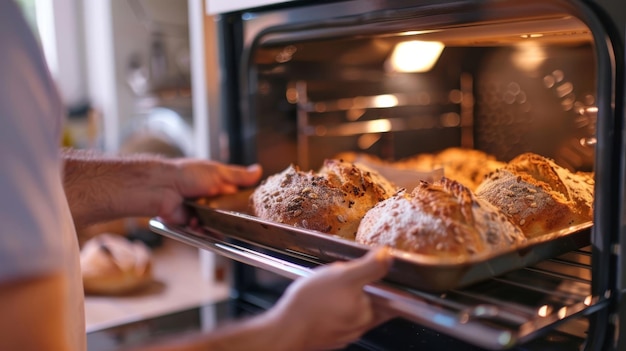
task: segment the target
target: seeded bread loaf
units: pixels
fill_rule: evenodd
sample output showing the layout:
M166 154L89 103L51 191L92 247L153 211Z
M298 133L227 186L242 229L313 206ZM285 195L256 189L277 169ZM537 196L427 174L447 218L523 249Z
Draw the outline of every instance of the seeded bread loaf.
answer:
M359 223L367 211L377 203L391 196L397 191L396 186L374 171L352 163L328 158L318 172L303 172L296 166L292 165L280 173L270 176L257 187L251 196L249 202L252 213L260 218L336 235L353 240Z
M405 251L438 257L460 259L507 247L524 241L525 239L520 229L509 221L505 215L487 201L476 197L469 189L458 182L445 178L433 183L423 182L410 193L401 192L378 204L368 212L360 223L355 241L369 245L386 245Z
M512 160L504 167L490 174L476 190L477 196L485 199L503 211L513 223L518 224L528 238L535 237L573 225L592 221L593 190L594 182L593 177L588 174L574 173L569 170L558 165L552 160L536 154L526 153L518 156Z

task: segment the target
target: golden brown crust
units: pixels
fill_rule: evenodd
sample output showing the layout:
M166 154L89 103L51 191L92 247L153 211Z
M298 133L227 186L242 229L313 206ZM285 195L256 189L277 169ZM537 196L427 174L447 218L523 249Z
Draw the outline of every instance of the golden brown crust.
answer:
M512 221L520 226L527 237L532 238L574 225L592 221L593 189L594 179L588 174L574 173L558 165L552 160L536 154L525 153L510 161L505 167L490 174L478 188L476 192L478 196L484 198L502 210Z
M366 214L359 227L355 241L369 245L386 245L410 252L439 257L464 259L471 256L523 242L525 239L520 229L509 221L504 214L484 200L475 197L469 189L457 182L443 177L441 180L434 183L423 182L410 194L402 192L378 204Z
M328 159L319 172L302 172L297 166L291 165L281 173L270 176L257 187L250 198L250 206L252 213L260 218L335 235L350 239L354 239L358 224L367 211L377 203L393 195L396 190L395 186L374 171L346 162Z
M401 168L416 169L432 169L443 168L445 177L455 180L459 182L474 191L489 173L502 167L506 164L497 160L496 161L495 157L479 150L451 147L439 152L435 154L422 154L396 162L396 166Z
M443 168L445 177L457 181L474 191L489 173L504 166L504 162L499 161L493 156L482 151L457 147L451 147L436 153L422 153L403 159L396 161L386 161L381 159L376 156L363 153L349 152L342 152L335 157L348 162L363 163L368 163L377 166L391 167L402 170L408 170L425 172Z
M144 244L137 242L131 242L119 235L103 233L87 241L81 249L80 259L84 289L86 294L118 295L132 292L145 286L152 281L152 269L151 256L149 250Z

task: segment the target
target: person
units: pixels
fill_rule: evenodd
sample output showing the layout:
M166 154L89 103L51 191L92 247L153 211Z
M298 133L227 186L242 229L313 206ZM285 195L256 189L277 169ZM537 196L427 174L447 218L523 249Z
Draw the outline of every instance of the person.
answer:
M82 150L60 150L64 108L37 42L13 0L0 0L0 158L3 164L0 174L0 214L1 218L0 265L0 350L85 350L84 297L81 283L77 229L97 222L132 216L158 216L170 223L186 223L189 219L182 204L184 198L234 192L240 187L252 186L260 180L262 169L256 165L246 167L192 159L169 159L145 156L120 157ZM295 281L275 307L257 317L205 334L152 345L145 345L145 349L243 349L302 350L340 347L354 340L378 322L372 303L363 290L363 284L382 278L388 270L390 255L382 248L354 261L326 265L309 277Z

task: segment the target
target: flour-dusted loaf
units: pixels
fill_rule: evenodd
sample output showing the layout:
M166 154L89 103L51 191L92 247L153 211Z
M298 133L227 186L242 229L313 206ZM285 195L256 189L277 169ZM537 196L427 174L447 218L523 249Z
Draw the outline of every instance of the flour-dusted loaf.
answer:
M520 226L526 236L532 238L574 225L588 222L592 220L592 213L594 182L593 178L590 174L574 173L567 169L558 165L551 159L532 153L524 153L512 160L504 167L490 174L476 190L477 196L485 199L503 211L510 219L514 223Z
M259 218L340 236L349 239L354 239L359 223L367 211L379 202L391 196L397 191L397 187L375 171L352 163L328 158L319 171L301 171L296 165L291 165L280 173L271 175L258 186L250 197L250 207L253 214Z
M443 178L433 183L423 182L410 193L401 192L378 204L368 212L360 223L356 237L357 242L369 245L385 245L409 252L449 259L465 259L475 255L501 249L523 242L525 238L519 228L508 220L506 216L487 201L476 197L468 188L453 180Z

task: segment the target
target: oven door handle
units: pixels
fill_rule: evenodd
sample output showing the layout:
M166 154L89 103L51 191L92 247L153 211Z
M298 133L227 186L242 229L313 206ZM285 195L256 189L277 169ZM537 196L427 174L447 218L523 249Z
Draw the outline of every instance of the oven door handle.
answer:
M402 317L427 327L442 331L448 330L464 324L463 328L458 328L457 333L467 340L473 340L477 345L496 350L505 348L515 343L515 336L511 332L498 329L486 329L463 320L456 314L445 309L433 309L429 304L425 293L412 290L408 291L380 282L374 282L364 286L364 291L371 297L376 309L386 316L395 317ZM218 235L204 230L200 231L178 226L171 226L152 218L149 222L150 229L157 233L198 248L207 250L236 261L273 272L288 279L294 279L310 276L315 271L311 268L306 267L225 241Z

